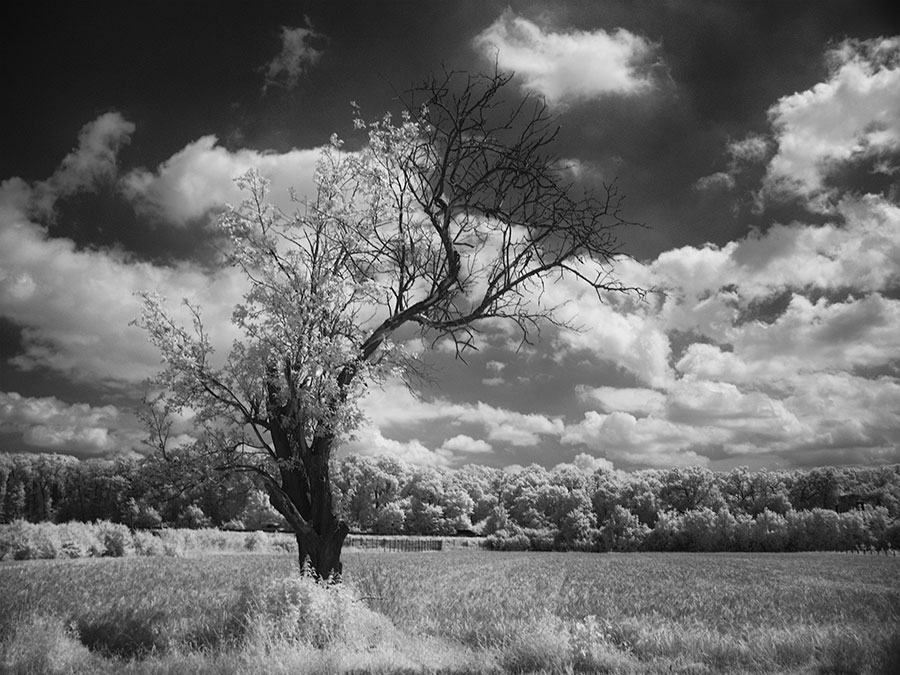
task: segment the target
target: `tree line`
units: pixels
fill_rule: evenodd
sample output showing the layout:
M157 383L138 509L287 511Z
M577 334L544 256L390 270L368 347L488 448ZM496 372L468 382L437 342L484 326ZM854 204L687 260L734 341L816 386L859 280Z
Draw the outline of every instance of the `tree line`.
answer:
M351 455L333 462L335 502L339 515L355 531L376 534L442 535L476 534L488 537L488 544L496 549L669 550L809 550L884 547L900 548L900 465L858 468L821 468L786 471L752 471L742 467L719 473L695 466L628 473L603 469L587 473L569 464L550 470L535 464L516 472L476 465L446 470L411 465L396 457ZM179 483L157 459L80 460L63 454L0 454L0 521L58 522L107 520L133 527L215 527L249 529L287 526L260 486L246 474L210 474Z

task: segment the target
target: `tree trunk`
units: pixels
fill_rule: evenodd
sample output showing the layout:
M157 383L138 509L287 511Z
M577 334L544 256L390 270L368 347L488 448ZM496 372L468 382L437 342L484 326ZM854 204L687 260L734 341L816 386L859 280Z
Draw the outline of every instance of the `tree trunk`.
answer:
M337 580L342 573L341 553L344 541L349 531L347 525L342 521L335 521L335 526L328 532L317 533L313 530L307 533L297 532L296 537L298 545L298 559L302 569L308 570L316 576L325 579Z
M291 442L291 437L281 425L273 424L271 430L276 449L285 461L279 466L280 484L268 484L267 489L271 503L286 519L294 531L298 545L298 560L301 568L322 579L335 579L342 574L341 551L350 528L335 514L330 476L329 460L334 440L329 434L316 437L312 443Z

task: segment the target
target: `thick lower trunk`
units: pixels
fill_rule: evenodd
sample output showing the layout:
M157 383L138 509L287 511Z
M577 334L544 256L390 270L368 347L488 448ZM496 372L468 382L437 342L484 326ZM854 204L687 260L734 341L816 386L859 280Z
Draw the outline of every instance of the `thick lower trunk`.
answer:
M314 531L307 533L298 532L296 536L298 547L298 557L301 568L310 572L319 578L337 580L342 573L341 553L344 541L349 531L347 525L342 521L334 520L334 526L328 531L319 533Z
M280 481L267 484L271 504L284 516L295 532L298 548L298 557L301 568L322 579L335 579L342 574L341 553L349 528L335 513L328 461L332 440L330 436L318 438L315 446L297 454L296 459L279 466ZM293 451L287 434L278 428L273 428L273 438L282 456L292 457Z

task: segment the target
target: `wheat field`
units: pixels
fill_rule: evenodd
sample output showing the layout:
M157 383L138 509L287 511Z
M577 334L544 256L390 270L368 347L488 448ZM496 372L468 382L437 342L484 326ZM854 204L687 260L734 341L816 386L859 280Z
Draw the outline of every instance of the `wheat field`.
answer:
M347 551L344 585L328 588L297 575L295 558L288 554L218 554L8 562L0 564L0 673L575 673L900 673L900 558L843 554L656 554L498 553L474 549L436 553L384 553Z

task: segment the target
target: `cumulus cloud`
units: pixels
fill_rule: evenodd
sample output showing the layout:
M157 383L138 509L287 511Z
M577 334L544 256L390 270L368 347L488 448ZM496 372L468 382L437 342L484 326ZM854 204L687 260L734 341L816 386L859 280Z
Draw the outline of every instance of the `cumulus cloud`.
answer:
M204 136L188 145L163 163L153 172L143 169L133 170L123 177L121 183L124 194L131 199L142 213L178 225L184 225L202 218L212 210L220 208L226 203L238 204L244 197L233 181L251 169L256 169L271 182L270 193L273 203L290 212L292 208L289 191L294 190L299 199L314 194L314 173L320 153L320 149L294 150L284 153L266 153L245 149L232 152L218 145L216 136Z
M674 466L707 465L710 459L699 451L711 445L721 446L728 436L726 431L713 427L696 427L654 417L637 418L626 412L603 414L593 411L588 411L581 422L569 426L562 438L562 443L590 448L592 452L599 452L618 466L631 467L667 467Z
M389 382L381 389L371 389L361 405L372 423L383 431L419 429L435 438L433 445L446 457L462 452L488 452L494 448L488 441L516 447L536 447L545 437L558 438L565 430L563 418L536 414L526 414L482 403L460 403L441 398L425 399L414 396L400 382ZM479 431L480 440L468 434L456 433L462 425Z
M768 166L763 188L768 197L797 196L810 200L811 205L823 207L823 203L812 198L826 196L828 176L841 164L875 158L874 171L891 172L897 170L900 147L900 36L888 39L847 40L828 53L829 78L811 89L784 97L769 109L769 115L778 148Z
M460 434L445 441L442 446L443 450L455 453L487 453L492 450L492 446L488 443L480 439L476 439L464 434Z
M281 50L267 65L265 69L265 83L263 89L264 93L269 86L279 86L289 90L297 86L300 80L312 66L317 64L323 55L323 51L315 46L322 43L325 37L311 28L307 19L305 27L281 27Z
M588 353L599 359L613 362L651 387L661 387L671 380L672 374L669 362L670 342L665 330L657 320L652 305L642 303L634 298L609 296L606 302L599 302L594 292L579 280L568 277L556 282L545 290L544 299L549 305L561 305L557 316L577 329L559 331L555 343L559 355L567 353Z
M131 452L139 441L140 433L134 420L126 420L117 407L111 405L95 407L85 404L68 404L54 397L27 398L13 392L0 392L0 429L20 434L23 442L30 446L73 454L81 457L100 456Z
M783 402L806 423L810 431L808 436L791 440L790 454L816 461L834 461L838 463L856 463L866 461L888 463L900 461L900 383L890 377L865 378L846 373L822 373L795 377Z
M748 167L762 163L771 153L771 141L764 136L757 134L751 134L742 139L730 141L726 147L726 154L728 158L727 169L700 178L694 183L694 188L701 192L729 192L735 190L738 184L737 179Z
M654 85L648 68L654 58L655 46L647 39L621 28L611 32L600 29L590 31L551 32L507 9L500 17L473 40L476 48L491 59L495 58L501 68L515 72L522 81L523 88L544 96L550 104L561 105L613 95L631 95L647 91Z
M591 474L599 470L610 471L614 470L613 464L607 458L593 456L587 453L578 453L571 463L561 463L556 465L553 470L560 471L572 468L587 474Z
M159 370L159 355L140 330L128 324L140 314L139 291L154 290L176 303L186 296L202 304L207 321L223 328L212 335L221 354L227 352L235 333L229 329L231 310L245 290L243 279L232 270L211 274L184 264L170 267L135 261L122 251L79 248L71 239L50 237L47 229L29 218L35 203L42 204L46 194L45 185L56 179L30 186L17 178L0 183L0 314L22 328L23 351L10 361L21 369L48 368L75 380L99 383L136 383ZM73 166L109 166L112 161L101 151L70 154L54 176L67 174ZM85 127L87 139L108 139L116 136L111 130L124 128L113 118L105 115L101 121ZM90 142L79 147L106 147L106 141Z
M417 439L403 442L385 437L379 428L372 424L364 424L354 435L353 439L344 444L343 451L347 453L377 456L382 455L390 455L395 456L411 464L436 467L449 465L452 457L452 452L445 449L431 450Z
M117 112L108 112L82 127L79 133L77 147L66 156L51 177L35 185L30 200L32 209L42 217L51 217L56 200L85 191L93 190L104 181L114 181L117 173L117 158L120 148L129 142L136 126Z
M581 398L589 402L599 404L605 412L627 412L637 416L663 413L666 395L658 391L650 389L603 386L594 388L587 388L583 387L578 391Z
M645 284L661 289L666 293L658 318L671 330L695 331L722 342L731 341L730 329L748 303L759 301L789 290L802 294L813 288L822 292L844 292L851 289L860 295L891 290L900 283L900 207L875 194L845 199L838 203L831 221L821 225L772 225L765 233L753 232L741 240L730 242L723 246L683 247L666 251L644 266Z
M878 170L895 171L897 95L898 44L893 40L843 44L831 56L834 65L827 81L772 107L773 141L755 135L728 144L728 170L699 180L698 189L729 188L747 165L768 162L764 190L785 189L807 201L813 211L829 200L824 222L775 224L723 245L687 246L666 251L650 262L629 261L622 269L629 284L662 290L640 306L615 301L599 312L575 299L573 310L604 325L579 337L563 336L563 343L592 349L595 356L612 361L652 388L583 387L580 399L590 407L581 421L567 424L562 442L607 456L619 466L666 466L765 455L787 466L867 462L882 463L900 460L896 395L900 388L895 376L900 350L900 208L888 195L843 193L828 182L839 166L852 167L862 158L879 157ZM622 340L630 333L658 336L655 362L647 350L638 358L637 341Z
M159 370L159 355L140 330L128 324L141 313L136 292L154 290L170 300L174 314L179 317L178 303L185 297L201 305L206 322L218 328L211 333L218 353L226 355L236 334L230 323L231 310L246 290L244 281L234 269L211 273L184 263L169 267L136 261L122 251L79 248L73 240L49 236L47 228L32 219L32 214L46 214L58 197L95 188L99 180L116 176L116 151L130 136L135 126L116 113L108 113L83 127L77 149L66 156L51 178L30 185L15 177L0 183L0 314L22 327L24 351L11 361L21 369L49 368L78 381L137 383ZM273 199L286 209L290 205L289 187L297 187L299 195L311 191L319 150L297 150L279 154L243 150L232 153L217 145L214 136L194 141L161 165L156 172L134 170L122 178L119 185L141 210L172 223L183 224L199 218L226 201L238 202L242 197L232 179L254 167L271 179Z
M26 370L39 367L52 369L75 380L98 382L138 382L159 370L159 356L142 331L128 324L140 314L140 304L134 293L154 289L176 302L183 297L190 297L204 306L204 314L211 323L228 326L231 309L244 290L242 281L234 274L226 273L210 276L186 266L160 267L131 261L123 254L105 251L79 250L70 239L49 238L40 226L21 220L16 223L4 222L0 232L0 313L23 328L24 352L12 359L12 363ZM214 335L216 347L226 350L235 335L226 330Z
M774 399L760 391L743 391L733 384L719 381L686 378L679 380L667 393L665 414L670 421L697 426L714 426L732 431L731 444L739 444L747 441L748 435L757 444L777 439L789 438L803 432L804 428L795 415L786 408L783 402Z
M783 467L830 464L887 463L900 461L900 384L892 377L865 378L847 372L790 374L765 381L766 392L751 383L732 383L686 376L665 392L663 410L641 419L627 412L588 411L580 422L568 425L562 442L600 452L621 467L666 466L684 464L701 464L729 456L741 462L758 455L778 457Z
M772 381L802 373L850 371L855 369L885 366L897 360L900 353L900 301L888 299L876 293L863 298L830 303L824 297L814 303L800 294L793 296L786 311L770 323L756 321L734 328L731 346L727 351L718 345L698 344L690 345L676 367L681 374L736 383Z

